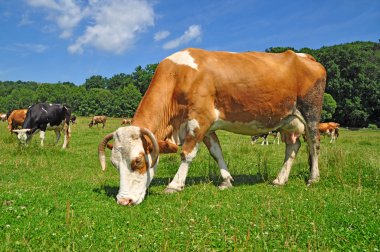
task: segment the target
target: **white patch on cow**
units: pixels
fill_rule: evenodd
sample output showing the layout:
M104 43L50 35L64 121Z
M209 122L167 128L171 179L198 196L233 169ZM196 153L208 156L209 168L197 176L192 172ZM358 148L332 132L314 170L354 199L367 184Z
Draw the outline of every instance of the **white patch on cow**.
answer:
M214 109L216 119L214 120L218 120L220 115L220 111L218 109Z
M46 109L42 108L41 108L44 112L48 113Z
M195 62L193 57L190 54L188 50L183 51L177 52L166 58L177 64L182 65L186 65L196 70L198 70L198 66Z
M295 54L301 57L308 58L308 56L304 53L297 53Z
M188 121L187 128L188 126L188 133L193 136L195 136L195 130L200 128L198 121L195 119L191 119L193 120Z

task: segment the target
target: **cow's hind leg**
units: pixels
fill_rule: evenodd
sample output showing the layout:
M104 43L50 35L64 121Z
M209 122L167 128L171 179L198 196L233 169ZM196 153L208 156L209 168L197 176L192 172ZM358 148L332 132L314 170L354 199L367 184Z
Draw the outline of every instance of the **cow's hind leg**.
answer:
M308 130L308 134L307 138L308 144L309 163L310 173L309 178L307 184L309 185L314 182L318 182L319 178L319 173L318 160L320 145L320 140L318 128L318 123L316 122L309 122L307 126Z
M220 169L221 175L223 179L223 182L219 185L219 189L223 190L224 189L232 187L232 183L233 179L231 175L228 170L227 166L224 159L222 151L219 140L215 132L210 133L206 135L203 141L207 147L211 155L217 163Z
M275 185L284 185L288 180L292 165L301 145L299 138L297 138L294 144L291 141L287 140L286 142L286 146L284 163L280 172L277 177L272 183Z
M71 136L71 132L70 127L69 125L65 124L63 129L64 131L64 142L62 148L65 149L68 145L70 141Z

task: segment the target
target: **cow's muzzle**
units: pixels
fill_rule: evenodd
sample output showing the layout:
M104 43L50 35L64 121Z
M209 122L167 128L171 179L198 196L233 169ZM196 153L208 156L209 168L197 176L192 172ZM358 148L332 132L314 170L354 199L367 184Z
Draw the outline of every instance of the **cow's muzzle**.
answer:
M125 206L130 206L134 205L133 201L131 199L119 198L121 199L117 199L117 204Z

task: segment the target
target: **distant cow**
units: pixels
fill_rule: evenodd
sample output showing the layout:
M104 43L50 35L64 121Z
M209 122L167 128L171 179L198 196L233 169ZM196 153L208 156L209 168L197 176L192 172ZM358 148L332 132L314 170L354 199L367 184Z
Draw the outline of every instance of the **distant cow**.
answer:
M128 118L130 119L123 119L121 125L130 125L132 121L132 119Z
M318 129L319 129L320 134L327 135L329 135L331 138L330 143L334 143L339 136L339 128L340 124L338 123L332 122L328 122L326 123L319 123Z
M72 115L70 119L70 120L72 124L76 124L76 119L78 118L74 115Z
M7 118L6 114L4 114L0 113L0 120L4 122L5 120L6 122Z
M104 128L106 123L107 117L105 116L94 116L90 122L89 125L90 128L95 125L99 126L97 125L101 123L103 124L103 126L102 128Z
M18 109L8 112L9 116L7 116L8 125L8 129L11 134L13 132L11 131L17 129L22 126L26 117L27 111L27 109Z
M261 145L265 145L264 144L268 145L269 141L268 140L268 136L271 135L274 137L273 143L274 145L277 139L277 144L279 144L280 136L281 135L280 132L276 131L272 131L267 133L259 135L251 136L252 144L256 143L259 138L263 138Z
M22 129L18 130L12 130L18 134L18 139L24 144L30 141L33 135L40 130L41 146L43 146L45 137L45 130L54 130L56 134L56 143L57 143L63 130L64 134L64 142L62 148L66 148L69 142L70 138L70 128L69 126L71 113L69 109L63 105L57 104L38 103L33 105L28 109L24 123Z

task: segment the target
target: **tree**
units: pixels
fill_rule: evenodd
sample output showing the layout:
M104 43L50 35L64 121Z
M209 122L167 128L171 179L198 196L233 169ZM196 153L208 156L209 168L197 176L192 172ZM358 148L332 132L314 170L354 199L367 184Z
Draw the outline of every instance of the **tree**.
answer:
M114 107L114 114L118 117L122 117L129 118L133 117L136 110L142 98L142 97L139 91L134 85L130 84L127 87L123 88L120 92L114 93L114 96L113 101L115 106Z
M148 64L144 70L141 66L136 67L135 71L132 75L134 82L134 84L138 89L142 95L144 95L153 77L155 71L157 67L157 64Z
M333 115L335 112L337 106L336 102L333 97L329 94L328 93L324 93L323 102L323 107L321 117L321 121L324 122L330 119L332 119Z
M106 87L106 85L107 79L99 75L94 75L87 79L86 80L84 84L84 88L85 86L86 90L89 90L93 88L100 88L105 89Z

